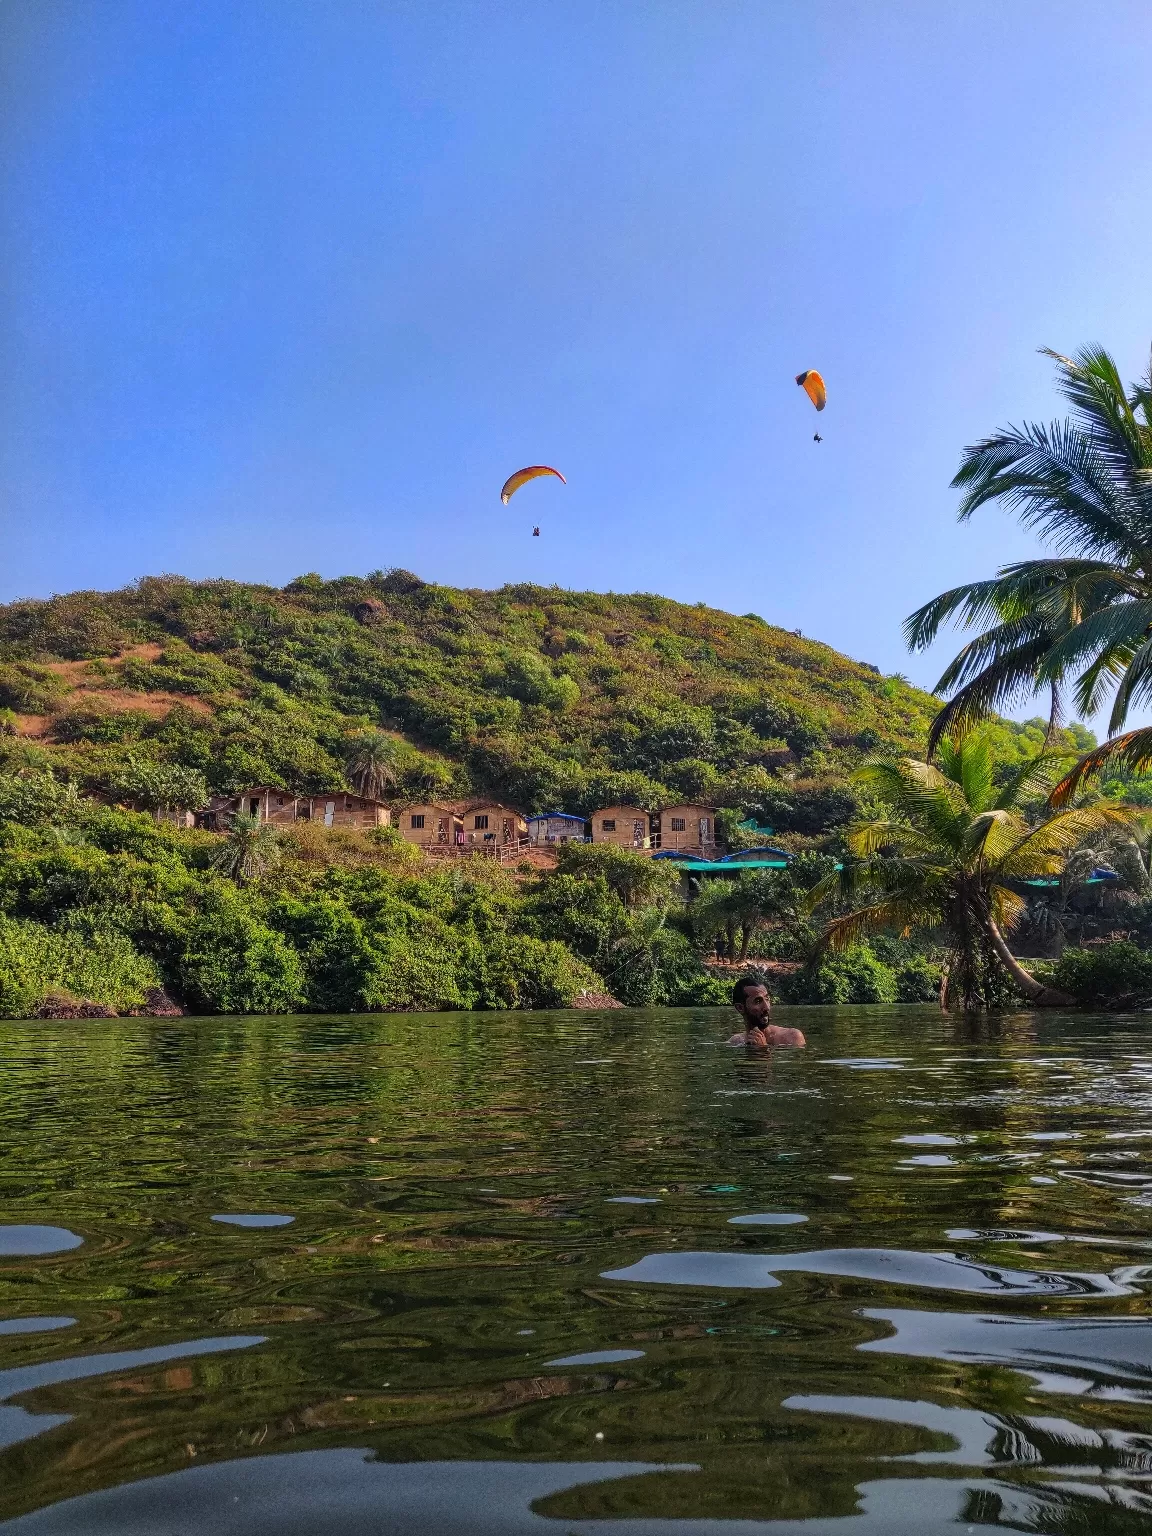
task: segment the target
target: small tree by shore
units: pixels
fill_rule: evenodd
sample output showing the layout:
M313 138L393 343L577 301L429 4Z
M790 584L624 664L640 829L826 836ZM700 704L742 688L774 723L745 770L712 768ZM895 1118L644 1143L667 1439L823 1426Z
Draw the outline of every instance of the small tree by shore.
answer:
M1044 755L1020 767L1003 787L997 788L989 746L976 734L958 742L941 741L938 766L911 758L872 761L859 770L856 780L887 814L854 823L847 838L849 855L840 871L821 882L811 894L812 905L836 899L850 909L828 921L820 946L843 949L878 931L936 930L948 949L940 1005L968 1010L996 1006L1005 978L1035 1006L1068 1005L1073 999L1032 976L1013 955L1006 937L1025 912L1025 899L1012 887L1026 880L1059 876L1073 850L1101 832L1128 826L1141 812L1112 802L1042 813L1034 823L1023 814L1023 800L1051 783L1053 761Z

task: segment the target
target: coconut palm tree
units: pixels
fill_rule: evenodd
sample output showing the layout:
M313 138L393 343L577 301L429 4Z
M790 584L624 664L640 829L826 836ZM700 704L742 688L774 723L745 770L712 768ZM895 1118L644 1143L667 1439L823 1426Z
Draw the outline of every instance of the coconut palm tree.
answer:
M404 743L382 731L372 731L353 737L346 744L346 771L349 779L362 795L378 799L399 782L405 754Z
M951 663L936 687L953 695L934 727L931 745L996 709L1042 691L1051 697L1051 729L1058 725L1063 697L1069 691L1081 713L1094 713L1114 687L1110 732L1120 730L1133 704L1152 697L1152 373L1126 391L1113 358L1100 348L1087 348L1074 359L1043 349L1057 364L1058 388L1074 409L1068 421L1006 429L967 449L952 484L963 492L959 516L964 521L986 502L1000 501L1053 548L1053 556L1004 566L994 579L952 588L906 620L906 637L913 650L932 644L946 620L982 630ZM1152 730L1137 744L1124 740L1130 764L1145 750L1152 761ZM1094 755L1097 767L1110 753L1106 747Z
M213 867L240 883L259 878L273 868L280 858L282 849L277 830L257 815L238 813L232 816L227 834L212 858Z
M1132 824L1139 812L1110 802L1049 813L1033 825L1021 811L1022 801L1051 782L1052 760L1044 754L1017 769L1006 786L997 789L989 746L976 734L955 742L945 737L939 744L939 767L915 759L873 760L858 770L858 781L889 813L852 826L847 840L851 858L811 892L810 902L837 897L851 909L828 922L820 944L839 949L877 930L940 930L950 950L941 1002L969 1009L990 1005L999 975L1006 975L1034 1005L1069 1003L1026 971L1014 957L1004 936L1022 917L1026 903L1014 887L1022 880L1058 876L1072 851L1102 831Z

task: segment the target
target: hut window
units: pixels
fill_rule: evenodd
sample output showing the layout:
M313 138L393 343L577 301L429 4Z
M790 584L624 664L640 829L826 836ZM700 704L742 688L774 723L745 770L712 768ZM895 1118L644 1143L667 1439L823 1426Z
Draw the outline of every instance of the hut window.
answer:
M423 829L425 825L425 818L423 814L413 814L411 817L411 829L416 830Z
M284 797L277 797L277 806L284 806Z
M682 832L686 830L686 818L674 817L671 820L671 830L674 832Z
M488 828L489 824L489 819L487 815L476 815L474 823L475 830L484 830Z
M616 831L616 823L614 819L607 819L602 822L602 831L607 833Z

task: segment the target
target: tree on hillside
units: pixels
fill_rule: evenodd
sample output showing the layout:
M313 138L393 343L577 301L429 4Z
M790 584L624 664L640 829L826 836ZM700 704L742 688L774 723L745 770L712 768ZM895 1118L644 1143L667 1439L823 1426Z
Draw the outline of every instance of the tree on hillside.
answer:
M403 743L381 730L352 737L347 744L345 760L348 778L362 795L379 800L386 792L398 784L402 771L405 752Z
M1133 706L1152 697L1152 371L1127 391L1114 361L1103 349L1087 348L1072 359L1044 349L1056 363L1059 391L1074 407L1070 420L1005 429L966 450L953 484L963 492L959 516L964 521L986 502L999 501L1053 548L1054 556L1006 565L995 578L951 589L911 615L904 628L911 648L922 649L933 643L946 620L982 630L948 666L937 688L953 695L933 727L931 745L995 710L1042 692L1051 696L1051 727L1057 725L1066 692L1082 714L1093 714L1115 688L1109 731L1119 731ZM1116 754L1127 767L1152 760L1152 729L1109 742L1085 759L1059 793L1064 803L1085 774Z
M213 866L238 883L244 883L261 877L278 863L282 852L280 838L275 828L255 815L236 813L232 818L223 842L212 858Z
M1032 825L1022 812L1022 801L1051 782L1052 759L1042 756L1019 767L1004 788L995 787L991 752L980 736L970 735L956 744L946 738L939 743L939 767L915 759L873 760L858 771L857 779L889 814L851 826L843 869L822 881L811 893L811 903L837 898L850 909L830 920L821 939L822 946L842 949L879 930L939 929L950 950L940 1002L967 1010L992 1005L1001 972L1035 1005L1054 1005L1071 1001L1033 978L1013 956L1004 935L1022 918L1027 906L1014 886L1028 879L1059 876L1072 852L1094 836L1132 824L1140 813L1109 802L1050 813Z
M606 844L587 844L570 842L559 847L557 859L558 872L591 880L600 874L627 909L650 905L667 905L674 896L681 872L664 861L656 861L640 853Z
M725 958L743 963L747 958L752 939L756 932L772 924L797 931L803 920L801 910L802 893L787 871L744 872L737 880L711 880L689 908L689 920L698 942L713 943L721 934Z
M164 810L191 810L204 806L209 797L209 788L203 773L196 769L165 762L153 762L131 756L110 781L110 790L135 807L151 811Z

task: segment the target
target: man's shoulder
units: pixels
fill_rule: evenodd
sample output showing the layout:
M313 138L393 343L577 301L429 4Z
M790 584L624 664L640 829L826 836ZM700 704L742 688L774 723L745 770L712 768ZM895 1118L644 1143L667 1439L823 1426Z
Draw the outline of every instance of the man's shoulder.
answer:
M729 1038L725 1043L730 1046L736 1046L746 1044L746 1037L745 1032L740 1031Z
M772 1043L797 1046L804 1046L806 1042L804 1035L800 1030L782 1026L770 1025Z

